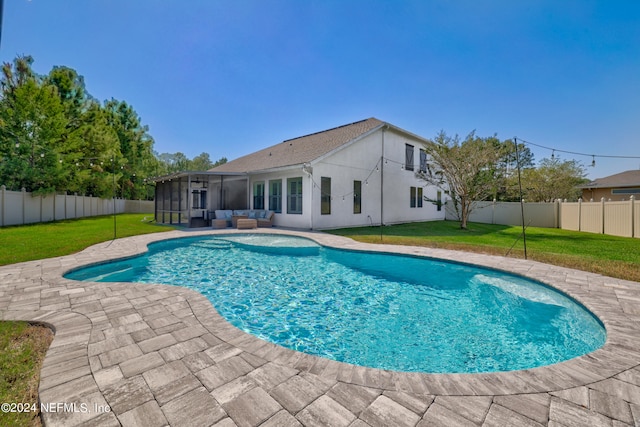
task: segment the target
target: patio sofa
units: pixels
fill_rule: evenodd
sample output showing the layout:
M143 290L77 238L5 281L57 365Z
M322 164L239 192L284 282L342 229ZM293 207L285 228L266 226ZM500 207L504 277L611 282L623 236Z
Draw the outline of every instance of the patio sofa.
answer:
M273 211L265 210L214 210L215 219L226 219L227 223L227 227L237 227L237 218L243 218L256 219L258 227L272 227L275 214Z

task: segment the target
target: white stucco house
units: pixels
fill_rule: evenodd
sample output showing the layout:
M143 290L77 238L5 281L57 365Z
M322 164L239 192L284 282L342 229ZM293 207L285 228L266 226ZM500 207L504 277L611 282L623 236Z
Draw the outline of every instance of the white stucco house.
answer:
M184 172L156 179L156 218L157 222L200 226L210 224L216 210L267 210L275 212L273 223L277 226L311 229L319 229L386 224L444 219L445 212L442 206L445 197L441 189L428 185L416 177L415 173L428 167L427 155L422 149L425 139L376 118L364 120L288 140L229 162L205 172Z

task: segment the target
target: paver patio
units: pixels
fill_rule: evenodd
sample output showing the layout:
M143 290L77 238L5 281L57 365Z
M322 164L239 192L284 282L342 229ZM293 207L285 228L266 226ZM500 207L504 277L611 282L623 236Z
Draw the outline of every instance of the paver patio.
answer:
M39 393L42 404L65 403L63 410L43 412L45 426L101 425L148 426L421 426L640 426L640 284L524 260L424 248L362 244L339 236L271 229L250 231L292 234L311 238L324 245L346 248L389 251L463 261L515 272L551 284L577 299L602 320L608 332L606 346L585 356L547 367L512 372L485 374L435 374L401 373L349 365L288 350L242 332L222 319L207 299L195 291L173 286L123 283L86 283L64 279L61 275L74 267L144 252L149 242L175 237L236 232L227 230L177 231L129 238L98 244L74 255L0 267L0 318L42 322L54 328L56 334L43 364Z

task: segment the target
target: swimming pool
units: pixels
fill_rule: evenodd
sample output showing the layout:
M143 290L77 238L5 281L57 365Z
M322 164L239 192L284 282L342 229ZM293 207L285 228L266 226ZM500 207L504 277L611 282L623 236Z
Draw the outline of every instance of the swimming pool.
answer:
M67 274L67 278L91 281L123 281L173 284L192 288L204 294L224 318L246 332L291 349L357 365L409 372L493 372L530 368L564 361L590 352L602 346L606 338L605 330L597 319L573 300L543 285L514 275L467 265L400 255L349 251L322 247L308 239L260 234L201 236L153 243L146 255L79 269Z

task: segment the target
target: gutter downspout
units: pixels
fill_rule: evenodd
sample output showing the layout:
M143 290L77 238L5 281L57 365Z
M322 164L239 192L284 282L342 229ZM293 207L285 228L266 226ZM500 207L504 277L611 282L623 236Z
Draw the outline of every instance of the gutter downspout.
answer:
M313 183L312 172L312 170L307 169L307 165L305 163L303 166L303 170L307 175L309 179L309 184L311 197L310 204L311 205L310 210L310 229L313 230L314 228L314 193L315 187Z

